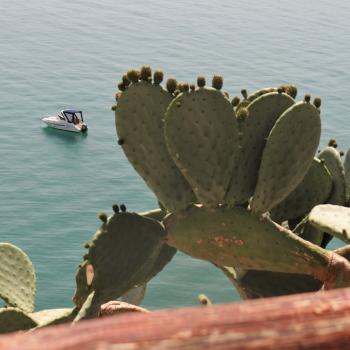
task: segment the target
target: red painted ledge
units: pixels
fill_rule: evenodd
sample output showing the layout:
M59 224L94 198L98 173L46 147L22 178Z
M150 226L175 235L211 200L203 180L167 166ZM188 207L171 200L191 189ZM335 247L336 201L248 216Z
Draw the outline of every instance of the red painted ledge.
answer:
M82 322L74 326L66 325L52 327L28 333L14 333L0 337L0 349L13 350L76 350L84 349L91 350L172 349L241 349L350 349L350 288L345 289L258 300L234 304L226 304L207 307L186 308L171 310L162 310L147 314L133 314L109 317Z

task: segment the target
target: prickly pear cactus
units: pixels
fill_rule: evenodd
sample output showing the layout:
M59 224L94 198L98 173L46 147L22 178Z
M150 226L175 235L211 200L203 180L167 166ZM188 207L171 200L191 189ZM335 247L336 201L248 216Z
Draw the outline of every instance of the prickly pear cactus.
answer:
M237 166L238 146L238 129L233 109L229 101L219 89L200 87L194 91L184 92L175 98L168 107L166 114L164 131L168 149L174 161L192 187L198 201L208 206L215 206L219 203L223 203L234 171Z
M319 112L310 102L300 102L295 104L284 112L277 121L271 131L264 150L261 162L257 184L251 204L251 209L256 213L263 213L270 210L285 198L293 191L302 180L310 167L319 143L321 130L321 125ZM290 170L292 166L293 171Z
M0 243L0 297L8 304L18 308L28 313L33 311L34 307L36 286L36 278L34 268L30 259L20 248L8 243Z
M244 203L253 195L257 181L260 162L267 138L276 121L281 115L286 110L294 104L294 100L287 94L280 92L272 92L263 95L257 98L247 106L247 117L238 123L240 135L240 144L239 161L235 172L232 177L230 188L226 198L232 197L237 198L237 203Z
M318 159L314 158L306 175L300 183L286 198L271 210L271 217L274 221L279 222L305 216L316 205L325 203L329 197L332 190L333 183L332 178L325 164Z
M163 130L163 122L164 114L169 104L174 97L173 94L165 90L159 85L151 82L147 73L142 77L146 80L139 81L137 75L135 79L132 70L128 76L134 81L120 94L115 112L115 120L119 143L123 149L129 161L135 169L142 177L150 188L156 195L159 200L168 210L172 211L180 209L184 207L189 203L193 202L194 198L191 188L170 157L165 144Z
M28 330L37 326L35 320L21 310L21 309L9 307L0 309L0 333L6 333L18 331L23 330Z

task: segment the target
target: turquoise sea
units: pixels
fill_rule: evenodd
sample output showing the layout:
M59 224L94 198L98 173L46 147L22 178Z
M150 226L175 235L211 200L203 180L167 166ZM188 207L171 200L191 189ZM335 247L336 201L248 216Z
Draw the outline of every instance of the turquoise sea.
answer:
M34 262L37 273L37 309L69 306L73 295L75 270L84 252L83 243L88 240L100 224L96 214L100 211L110 212L113 203L125 203L130 211L142 211L157 207L155 198L127 161L116 141L113 113L110 109L118 80L127 69L145 64L164 70L166 77L173 76L193 83L200 73L210 79L215 72L225 76L224 88L233 96L243 87L251 91L262 87L293 83L299 87L300 97L306 93L322 96L323 144L335 136L341 149L346 150L350 143L350 21L350 2L338 0L280 0L212 1L176 0L130 0L30 0L24 1L0 0L0 241L12 242L25 250ZM222 273L207 263L178 254L162 273L149 283L147 295L143 305L151 309L198 304L197 293L206 293L215 303L237 300L238 296ZM46 128L39 119L44 115L57 112L66 107L82 108L89 127L88 135L76 135Z

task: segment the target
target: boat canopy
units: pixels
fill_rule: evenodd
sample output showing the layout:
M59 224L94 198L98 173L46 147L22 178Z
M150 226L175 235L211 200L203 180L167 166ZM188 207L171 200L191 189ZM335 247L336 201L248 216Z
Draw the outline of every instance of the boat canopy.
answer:
M78 113L82 114L82 111L81 110L71 109L67 109L62 111L64 113L68 112L67 113L73 114Z
M62 110L62 113L65 117L69 123L73 123L78 120L84 121L82 114L82 111L74 109L68 109L66 110Z

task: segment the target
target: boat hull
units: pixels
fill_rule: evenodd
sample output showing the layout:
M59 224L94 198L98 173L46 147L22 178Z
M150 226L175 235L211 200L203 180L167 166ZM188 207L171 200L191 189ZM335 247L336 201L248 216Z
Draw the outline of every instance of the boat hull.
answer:
M73 124L69 123L61 123L58 121L59 122L49 120L49 118L43 118L42 121L47 125L52 128L53 128L65 131L78 133L87 131L87 128L84 124L85 128L81 127L83 126L77 126Z

